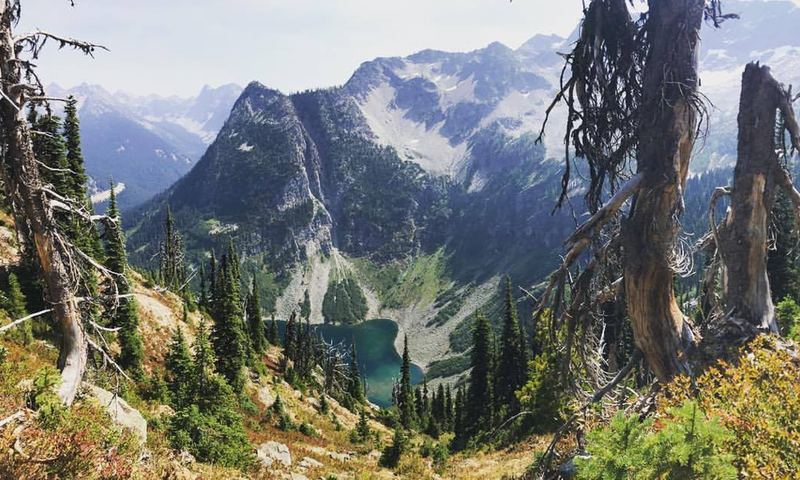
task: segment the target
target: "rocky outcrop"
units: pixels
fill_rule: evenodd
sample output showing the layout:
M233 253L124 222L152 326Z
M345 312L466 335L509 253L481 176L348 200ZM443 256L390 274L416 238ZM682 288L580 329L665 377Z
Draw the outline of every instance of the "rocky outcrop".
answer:
M96 386L88 384L83 384L90 399L105 409L113 421L122 427L131 430L140 438L143 443L147 441L147 422L139 411L130 406L124 399L108 391Z
M291 453L286 445L273 441L269 441L258 446L256 452L258 458L263 465L267 467L270 467L277 462L284 467L291 467L292 463Z

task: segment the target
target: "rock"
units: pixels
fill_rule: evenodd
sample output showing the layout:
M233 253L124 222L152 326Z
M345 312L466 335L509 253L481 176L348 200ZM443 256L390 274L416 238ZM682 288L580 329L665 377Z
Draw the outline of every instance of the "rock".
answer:
M291 473L291 480L309 480L307 477L301 474L297 473Z
M129 429L139 436L143 443L147 440L147 422L139 411L130 406L124 399L108 391L93 385L87 384L83 384L88 391L89 396L101 406L102 406L113 420L122 427Z
M185 465L194 463L196 460L194 456L189 452L182 449L178 455L178 458L181 463Z
M153 411L153 415L156 417L166 416L167 417L171 417L175 415L174 409L168 405L162 405L157 406Z
M287 446L274 441L270 441L262 444L257 447L257 456L264 466L269 467L276 461L280 463L285 467L290 467L292 464L291 454Z
M265 385L258 388L257 393L257 397L260 402L264 404L266 408L270 408L274 404L275 400L275 396L271 392L268 385Z
M381 455L381 452L377 450L373 450L368 453L368 458L376 460L376 461L380 459Z
M583 454L579 454L574 457L570 459L566 462L560 465L557 469L562 478L572 478L576 476L578 472L577 467L575 463L575 458L579 458L585 460L591 458L590 455Z
M309 468L320 468L324 466L322 463L310 457L304 457L299 464L300 467L308 469Z
M330 452L329 454L330 458L331 458L340 462L348 462L352 459L350 455L346 453Z

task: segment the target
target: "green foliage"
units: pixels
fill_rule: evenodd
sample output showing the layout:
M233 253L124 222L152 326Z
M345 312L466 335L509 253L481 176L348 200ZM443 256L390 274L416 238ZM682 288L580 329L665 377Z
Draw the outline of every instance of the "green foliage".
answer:
M8 287L6 293L2 298L2 305L0 306L8 315L12 321L22 318L28 315L25 296L22 291L17 275L11 271L8 277ZM33 339L33 334L30 322L25 322L13 328L15 329L10 333L11 338L24 345L28 345Z
M366 413L366 408L361 408L359 415L359 420L354 429L350 433L350 442L358 444L366 442L372 437L372 432L369 426Z
M800 441L800 384L796 381L800 376L800 368L791 355L777 346L773 337L761 336L742 349L738 361L733 364L722 362L692 381L685 377L679 377L668 386L663 398L659 398L659 405L668 408L678 406L686 399L696 399L699 408L708 414L720 418L730 433L723 451L734 456L733 462L744 478L793 478L800 469L800 449L795 447Z
M334 281L329 285L323 300L322 312L326 322L356 323L365 319L368 310L365 297L361 288L357 281L350 276L340 281Z
M140 321L135 298L123 298L115 311L111 320L112 325L120 328L119 334L120 350L119 362L122 367L128 369L136 377L142 377L142 364L144 357L144 349L143 342L139 333L139 325ZM107 216L116 220L116 224L107 227L105 234L106 241L105 245L106 265L113 271L123 275L124 281L118 282L117 289L120 294L129 294L133 292L127 279L128 265L124 234L121 227L122 220L117 205L114 182L111 178L110 183L111 191L109 205L106 212Z
M304 292L304 296L303 301L299 304L300 310L300 314L301 318L309 318L311 311L311 305L309 291L306 289Z
M201 323L195 339L194 356L190 359L184 336L179 328L175 331L170 350L165 359L169 388L176 413L169 421L168 435L172 448L188 450L200 461L241 468L250 465L254 459L251 446L243 428L241 415L237 411L237 397L223 377L212 372L213 358L205 324Z
M257 353L262 353L266 348L267 340L265 334L265 330L262 318L262 312L260 300L259 290L254 276L252 284L252 288L247 300L247 314L250 340L253 351Z
M408 347L408 338L406 334L404 342L404 346L400 376L400 381L399 390L397 398L397 404L400 414L400 423L404 429L411 429L415 422L415 400L410 378L410 357Z
M56 392L56 390L61 381L59 372L51 367L45 367L37 372L33 382L33 388L30 394L32 408L38 411L38 419L41 425L46 429L51 429L60 426L67 412L67 408L62 404Z
M473 334L472 363L466 408L469 420L469 430L474 434L479 431L489 429L492 425L494 413L494 401L493 376L495 364L492 333L487 319L483 314L478 313Z
M299 432L304 435L313 438L319 437L318 432L305 420L303 420L298 429Z
M617 414L609 426L595 430L589 434L587 450L590 455L588 459L576 459L580 479L650 479L654 478L675 479L737 479L737 473L732 464L732 456L723 452L723 446L731 434L714 418L708 419L695 403L687 400L682 406L670 409L658 428L652 419L641 420L637 415L628 417L622 412Z
M364 391L362 386L360 370L359 370L356 346L355 337L351 341L350 370L349 375L348 392L349 396L357 403L364 403L365 399Z
M497 402L513 414L519 412L519 403L514 393L526 383L527 375L526 369L527 357L524 337L518 321L516 304L513 297L510 277L506 277L505 313L504 324L500 342L500 349L497 370L495 389Z
M566 401L560 389L561 384L559 374L561 363L559 354L547 349L528 362L528 380L516 393L521 405L524 410L532 412L536 422L536 429L545 430L554 426L559 422L566 408Z
M244 384L244 367L246 363L248 341L245 331L241 301L241 280L238 260L231 241L228 248L228 252L223 258L217 289L215 293L214 324L211 337L216 363L216 370L225 377L227 381L236 392L242 391Z
M386 468L392 469L397 468L403 455L409 451L410 447L410 440L406 431L402 428L396 428L392 444L385 447L379 460L380 465Z
M786 337L795 340L800 340L800 307L792 297L787 297L777 304L776 313L776 319L781 333Z

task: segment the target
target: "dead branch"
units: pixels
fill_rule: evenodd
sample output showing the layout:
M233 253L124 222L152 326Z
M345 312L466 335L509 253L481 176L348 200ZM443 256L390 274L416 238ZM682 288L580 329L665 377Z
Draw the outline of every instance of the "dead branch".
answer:
M53 309L45 309L14 321L0 328L0 333L1 333L23 323L26 321L53 311Z
M556 445L561 438L568 430L573 423L591 407L591 405L598 402L630 374L634 367L643 357L642 351L637 348L631 356L628 362L608 384L594 392L591 398L564 423L555 433L551 442L540 459L537 466L538 471L543 472L550 468Z
M14 421L18 420L22 421L25 417L26 414L24 410L20 410L15 413L1 420L0 421L0 428L2 428L6 425Z
M107 354L105 350L94 342L91 338L87 337L87 342L90 346L98 351L104 358L108 362L127 380L132 381L132 380L116 362Z
M644 173L639 173L633 177L621 187L613 197L603 205L604 206L564 241L564 245L573 244L580 239L588 237L590 233L594 230L593 236L596 236L599 229L613 217L626 201L638 191L644 179Z

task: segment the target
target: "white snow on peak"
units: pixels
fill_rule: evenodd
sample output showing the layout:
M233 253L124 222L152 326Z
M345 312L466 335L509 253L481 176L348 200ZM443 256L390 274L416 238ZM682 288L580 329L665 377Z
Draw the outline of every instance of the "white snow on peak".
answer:
M243 143L239 145L238 150L244 152L249 152L255 147L246 142L243 142Z

